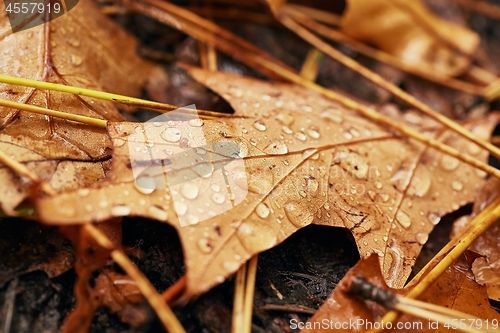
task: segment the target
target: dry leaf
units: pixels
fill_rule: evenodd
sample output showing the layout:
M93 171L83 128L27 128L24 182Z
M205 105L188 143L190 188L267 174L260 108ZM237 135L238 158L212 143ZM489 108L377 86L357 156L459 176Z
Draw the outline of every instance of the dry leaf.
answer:
M476 33L466 28L443 20L428 10L421 1L382 0L376 1L348 0L346 9L341 18L341 30L349 36L373 45L386 52L412 65L426 68L431 71L435 71L451 76L456 76L461 74L470 66L471 56L479 45L480 39Z
M500 237L500 220L494 224L485 232L481 235L478 238L469 249L481 255L481 257L477 258L472 265L472 271L474 274L476 281L482 285L486 285L489 298L500 301L500 245L499 241ZM465 216L457 220L454 225L453 232L455 235L457 233L488 205L498 197L500 186L500 180L492 176L487 182L478 194L474 204L472 215Z
M388 289L376 264L377 258L373 256L362 260L348 272L319 310L313 315L307 323L300 323L305 328L300 332L327 332L331 331L354 332L364 332L381 319L387 310L371 301L366 301L354 296L345 294L342 290L343 286L356 276L363 276L373 284L381 288ZM500 315L489 305L485 289L474 281L470 268L474 257L469 253L458 259L418 300L442 306L470 314L483 319L488 319L491 326L493 320L498 323ZM408 325L398 329L394 329L390 332L449 332L457 330L446 329L432 320L426 320L405 314L399 318L400 325ZM392 290L402 295L409 293L409 289ZM393 323L392 327L396 328L397 323Z
M97 7L90 0L84 0L68 13L44 25L20 32L12 33L7 15L0 17L0 49L2 53L0 64L2 74L130 95L137 95L152 67L135 56L136 41L113 22L102 15ZM106 164L110 157L111 144L105 130L60 119L0 107L0 149L16 160L23 163L55 188L61 190L73 189L89 185L104 177ZM92 100L88 98L12 85L0 84L0 98L92 117L117 121L123 119L112 103ZM1 208L10 214L14 214L13 209L27 197L28 187L25 181L2 165L0 169L1 195Z
M113 216L138 215L168 222L177 227L184 248L187 271L187 289L185 298L204 292L236 271L239 266L254 254L273 247L299 229L313 223L348 228L353 234L362 257L377 253L386 279L391 286L400 286L404 283L427 236L443 215L470 201L485 175L469 166L407 138L402 138L329 100L296 86L270 83L192 68L189 72L198 80L227 99L235 110L235 117L230 119L174 121L159 123L110 123L108 129L114 144L112 169L105 180L89 188L66 192L51 198L41 198L36 205L43 222L55 224L70 224L105 220ZM436 123L413 112L402 115L394 109L393 117L398 117L430 136L436 136L448 144L481 160L486 160L487 153L474 144L470 144L455 134L445 131ZM487 138L495 122L483 120L469 126L474 133ZM146 170L153 158L160 171L155 174ZM141 172L133 173L139 164Z

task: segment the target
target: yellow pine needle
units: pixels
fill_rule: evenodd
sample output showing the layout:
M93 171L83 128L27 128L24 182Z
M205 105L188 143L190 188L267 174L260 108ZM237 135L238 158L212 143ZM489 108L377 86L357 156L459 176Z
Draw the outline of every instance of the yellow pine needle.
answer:
M151 283L126 255L121 250L115 249L115 246L109 238L92 224L87 224L83 227L96 240L99 245L107 249L112 250L111 255L112 259L137 283L137 286L143 295L148 301L151 306L155 311L162 323L169 332L174 333L184 333L185 331L173 312L163 299L161 295L157 292Z
M252 318L252 314L254 295L256 276L258 257L258 255L254 255L250 260L248 264L248 269L246 281L245 296L244 304L243 323L243 333L251 333Z
M0 99L0 106L4 106L7 107L21 110L55 117L78 122L90 125L106 128L107 122L106 120L90 117L73 114L49 109L27 104L21 103Z
M2 163L13 171L19 175L28 179L35 184L39 184L41 189L46 193L50 195L55 195L56 191L47 183L41 180L36 174L32 172L23 164L15 160L6 154L4 151L0 150L0 163Z
M435 111L428 106L390 82L384 79L383 77L363 66L351 58L343 54L298 24L288 16L281 16L280 22L301 37L323 52L344 65L349 68L388 91L395 96L441 123L445 126L472 141L487 150L496 157L500 158L500 149L488 142L478 137L455 122L447 117Z
M396 310L424 319L433 320L443 325L453 325L456 321L457 325L457 330L468 333L482 333L491 332L493 331L479 329L471 325L462 327L458 324L460 319L465 319L466 324L470 319L474 325L478 321L482 321L482 319L457 311L434 305L433 310L422 307L422 305L426 302L410 303L400 302L402 303L397 303L393 306ZM400 300L400 297L396 298Z
M245 287L246 263L239 268L236 274L235 285L235 291L233 303L232 326L232 332L236 333L237 332L243 332L243 320L244 316L243 311L244 311Z
M172 105L159 103L122 95L88 89L41 81L4 75L0 75L0 82L14 85L25 86L35 88L62 92L85 96L114 102L118 102L123 104L143 107L146 108L152 108L156 110L162 110L169 111L177 109L179 107Z
M471 244L495 222L500 218L500 197L499 197L479 214L434 256L434 257L409 283L407 287L415 286L406 296L408 298L416 298L423 294L455 260L459 258ZM390 311L381 319L384 323L393 322L397 319L398 313L394 311ZM380 330L371 330L370 333L380 332Z
M60 84L46 82L23 78L16 77L5 75L0 75L0 83L4 83L47 90L56 91L95 98L108 101L121 103L126 105L139 107L153 110L161 112L176 111L182 111L187 109L173 105L155 102L137 98L116 94L89 89L64 85ZM217 112L206 110L196 110L200 118L206 119L210 119L218 117L230 117L231 114ZM188 110L192 112L189 108Z

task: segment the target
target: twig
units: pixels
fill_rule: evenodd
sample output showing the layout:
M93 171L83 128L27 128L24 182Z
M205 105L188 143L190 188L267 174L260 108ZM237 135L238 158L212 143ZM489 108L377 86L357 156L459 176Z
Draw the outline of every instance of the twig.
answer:
M5 302L2 310L3 318L3 323L2 333L9 333L11 328L12 321L15 305L16 291L18 283L18 278L14 278L9 284L5 292L5 297L4 295Z

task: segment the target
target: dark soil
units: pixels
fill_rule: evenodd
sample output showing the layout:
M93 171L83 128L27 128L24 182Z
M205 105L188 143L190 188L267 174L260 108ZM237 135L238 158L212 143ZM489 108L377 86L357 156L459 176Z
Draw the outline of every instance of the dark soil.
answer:
M75 303L73 288L76 278L74 271L60 262L72 260L72 246L59 234L58 229L19 219L0 219L0 331L5 332L56 332ZM290 319L305 321L319 307L343 276L360 259L351 235L345 229L319 226L311 226L301 230L277 247L259 255L253 321L253 332L291 332ZM150 59L160 60L169 75L169 86L156 98L177 105L196 104L198 108L231 113L231 108L222 99L195 82L176 66L175 61L199 64L196 41L148 18L131 14L113 17L140 39L139 53ZM136 264L160 292L172 285L184 272L182 248L175 230L168 225L141 218L124 218L123 223L123 245ZM467 118L470 110L481 104L489 106L479 99L426 82L364 57L341 45L341 50L389 79L432 106L438 105L444 114L461 119ZM173 309L188 332L230 332L234 282L231 278L187 305ZM217 21L220 24L269 52L294 68L299 69L310 47L295 35L277 25L268 26L243 22ZM407 108L387 93L333 60L325 58L322 63L318 83L374 104L396 103L403 109ZM147 316L138 328L122 323L117 315L104 308L99 309L93 319L90 332L162 332L163 328L145 302L137 307ZM467 207L452 216L443 219L425 246L416 266L421 268L447 241L451 224L456 217L467 213ZM499 50L500 25L496 22L478 15L464 13L468 22L481 33L487 50ZM265 79L265 77L228 56L219 54L219 69L242 75ZM135 115L137 119L144 121L158 115L142 110ZM443 15L458 15L440 4L449 2L441 0L433 8L444 11ZM494 68L500 68L497 62L487 64ZM110 263L109 268L121 271ZM151 98L146 92L143 97Z

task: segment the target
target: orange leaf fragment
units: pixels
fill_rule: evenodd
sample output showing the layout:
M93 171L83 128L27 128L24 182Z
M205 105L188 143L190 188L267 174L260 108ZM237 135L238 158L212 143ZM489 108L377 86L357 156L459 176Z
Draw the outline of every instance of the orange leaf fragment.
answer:
M428 10L420 0L413 1L395 0L388 1L384 0L348 0L346 9L341 18L341 30L349 36L373 45L386 52L397 57L411 65L418 66L450 76L456 76L462 74L471 65L471 57L479 45L480 39L476 33L467 28L443 20Z
M372 256L367 259L363 259L350 270L337 286L329 297L316 313L311 317L307 323L300 323L305 328L300 332L364 332L372 328L380 327L380 320L387 310L372 301L367 301L342 292L343 287L354 277L359 275L367 278L370 282L378 287L391 290L405 296L411 289L392 289L387 287L376 263L378 258ZM487 320L490 327L486 327L484 323L472 323L466 319L467 326L476 325L471 327L493 330L492 322L498 327L499 314L489 305L485 289L474 281L471 271L471 264L474 259L472 253L467 253L455 262L418 300L460 311ZM426 320L406 314L400 316L399 323L391 323L393 328L392 332L451 332L457 330L447 329L432 320ZM385 327L389 327L390 323L385 323ZM456 322L461 322L459 317ZM450 326L455 324L450 321Z

